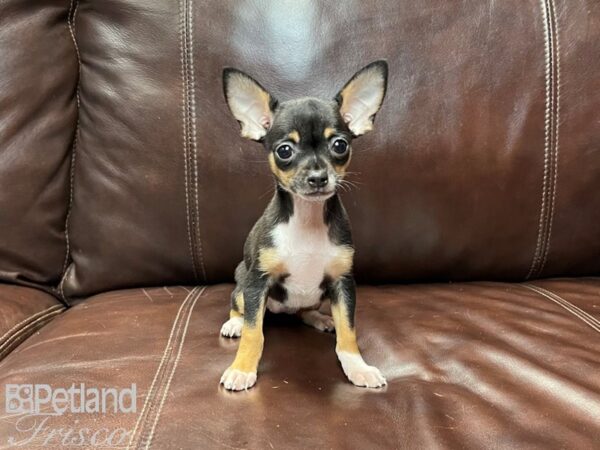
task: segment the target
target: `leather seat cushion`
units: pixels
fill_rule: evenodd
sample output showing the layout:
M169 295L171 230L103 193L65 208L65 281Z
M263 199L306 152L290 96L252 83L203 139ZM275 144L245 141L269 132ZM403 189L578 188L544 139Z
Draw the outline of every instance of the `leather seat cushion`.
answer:
M220 326L227 317L231 284L191 289L180 287L128 290L94 296L65 312L20 346L0 363L0 383L44 383L67 388L73 383L99 387L127 387L136 382L138 398L136 414L68 414L48 418L49 429L71 426L81 427L134 430L132 444L168 448L395 448L400 445L415 448L508 448L534 446L540 448L591 448L600 446L600 324L598 312L600 280L589 278L578 280L554 280L527 284L477 283L371 287L360 286L357 319L359 342L367 362L378 366L390 382L384 390L367 390L351 386L345 379L334 353L335 337L304 326L291 316L270 316L265 327L265 345L257 386L248 392L228 393L218 386L220 375L233 359L238 342L219 337ZM20 416L4 415L0 421L0 435L26 439L28 434L14 431ZM39 435L27 448L41 444Z

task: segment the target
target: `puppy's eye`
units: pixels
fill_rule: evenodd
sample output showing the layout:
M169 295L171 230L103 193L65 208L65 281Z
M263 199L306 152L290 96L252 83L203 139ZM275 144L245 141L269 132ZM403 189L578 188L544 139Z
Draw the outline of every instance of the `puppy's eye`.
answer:
M293 155L293 151L290 145L286 144L282 144L276 149L276 153L279 158L284 161L291 159L292 155Z
M339 139L341 138L335 140L332 144L331 149L333 153L337 156L343 156L347 153L348 149L348 143L343 139Z

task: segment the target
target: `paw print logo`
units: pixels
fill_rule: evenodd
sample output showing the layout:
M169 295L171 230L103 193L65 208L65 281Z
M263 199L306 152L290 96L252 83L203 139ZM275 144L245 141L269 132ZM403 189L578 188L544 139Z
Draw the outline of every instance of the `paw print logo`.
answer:
M5 410L7 414L24 414L33 412L33 386L26 384L7 384L5 388Z

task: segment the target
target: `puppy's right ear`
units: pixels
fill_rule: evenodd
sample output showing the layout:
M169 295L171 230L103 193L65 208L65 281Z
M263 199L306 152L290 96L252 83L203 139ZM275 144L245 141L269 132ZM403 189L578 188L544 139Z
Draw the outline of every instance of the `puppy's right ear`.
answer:
M242 137L257 141L261 141L264 137L271 126L273 121L273 112L277 104L277 102L260 84L251 77L243 72L232 68L225 68L223 72L223 87L226 100L230 110L240 124Z

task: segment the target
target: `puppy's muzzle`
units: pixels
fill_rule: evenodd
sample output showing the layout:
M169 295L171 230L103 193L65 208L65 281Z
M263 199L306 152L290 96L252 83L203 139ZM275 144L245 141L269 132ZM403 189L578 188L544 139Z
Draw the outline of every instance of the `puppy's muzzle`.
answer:
M328 175L327 170L324 169L320 170L316 170L310 171L307 177L306 181L309 187L316 190L321 190L327 186L328 182Z

